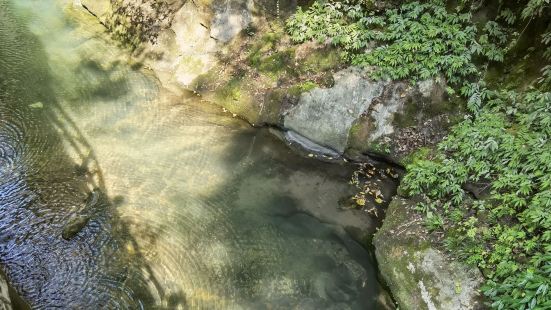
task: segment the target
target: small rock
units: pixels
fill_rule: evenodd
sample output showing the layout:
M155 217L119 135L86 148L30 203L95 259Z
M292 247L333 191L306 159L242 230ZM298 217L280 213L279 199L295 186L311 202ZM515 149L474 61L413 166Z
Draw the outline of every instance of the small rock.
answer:
M63 239L68 240L70 240L75 236L86 226L90 219L90 217L81 215L82 216L77 216L73 217L67 222L63 228L62 235Z
M28 106L34 109L42 109L44 106L42 102L37 102L35 103L31 104Z

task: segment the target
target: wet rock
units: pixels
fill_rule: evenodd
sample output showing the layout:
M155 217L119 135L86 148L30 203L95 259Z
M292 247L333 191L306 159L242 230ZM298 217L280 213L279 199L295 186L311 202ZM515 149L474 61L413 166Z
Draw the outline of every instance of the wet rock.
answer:
M73 238L86 226L90 219L90 216L84 215L81 215L70 218L63 228L62 233L62 238L66 240L70 240Z
M416 202L397 197L391 202L383 225L375 235L373 243L375 247L375 252L382 276L390 288L395 299L401 309L458 309L483 309L482 298L479 288L483 280L480 271L475 267L470 267L455 260L435 246L424 226L420 217L413 209Z
M408 157L420 148L432 146L439 142L447 133L448 128L463 117L463 104L450 99L445 92L446 84L442 78L419 82L415 86L403 81L393 81L385 82L384 89L379 97L375 98L364 114L356 120L350 128L347 153L359 152L376 156L401 164L407 164Z
M332 149L325 147L314 142L310 140L291 130L285 132L283 136L285 141L298 147L303 150L309 151L314 153L335 159L340 158L340 154ZM312 155L308 157L313 157Z
M299 103L285 113L284 126L289 129L294 131L312 141L330 148L340 153L344 152L347 144L349 130L354 122L371 104L374 98L380 96L383 90L383 83L371 81L365 77L365 73L357 68L351 67L334 74L335 86L327 89L318 88L302 94Z
M9 283L5 274L0 269L0 310L10 310L14 309L19 310L24 310L31 309L27 302L24 300L22 298L17 292Z
M6 279L0 273L0 310L11 310L12 308L11 301L8 289L8 285Z
M93 208L97 207L99 201L101 197L101 191L96 187L88 196L86 200L85 210L87 211L87 214L76 215L69 219L63 228L62 233L62 237L66 240L70 240L78 234L88 223L91 218L91 214L95 211Z

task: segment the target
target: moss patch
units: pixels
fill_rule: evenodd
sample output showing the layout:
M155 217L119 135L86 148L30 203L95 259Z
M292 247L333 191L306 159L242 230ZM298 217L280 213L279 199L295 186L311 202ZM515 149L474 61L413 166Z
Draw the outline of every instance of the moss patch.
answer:
M288 89L288 93L293 96L298 96L303 93L314 89L320 86L316 83L312 81L306 81L292 86Z
M423 160L428 158L430 153L433 151L430 147L421 147L414 152L405 156L404 157L401 161L401 164L405 166L412 164L420 160Z
M255 25L254 31L245 29L239 37L225 47L219 56L219 64L206 73L200 76L192 83L195 90L204 96L206 100L210 100L243 117L253 124L267 123L272 124L279 124L281 105L291 103L303 93L318 87L331 86L333 82L332 74L342 66L342 62L336 51L326 46L306 44L300 45L292 45L282 26L276 22Z

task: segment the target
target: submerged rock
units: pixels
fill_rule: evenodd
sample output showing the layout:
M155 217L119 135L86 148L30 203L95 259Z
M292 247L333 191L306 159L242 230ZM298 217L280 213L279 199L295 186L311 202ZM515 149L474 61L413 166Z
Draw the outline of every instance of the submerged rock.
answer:
M68 220L68 221L64 226L62 231L62 235L63 239L67 240L71 240L75 236L85 227L91 218L90 214L93 212L89 208L94 208L98 203L100 198L101 192L97 187L87 196L85 210L89 212L86 214L77 215Z
M94 188L90 193L87 198L86 203L86 207L89 208L96 206L96 205L99 201L101 193L101 190L98 188Z
M373 242L377 259L382 276L390 288L395 299L401 309L427 309L431 310L442 309L456 310L465 309L483 309L482 298L479 288L483 280L480 271L475 267L468 266L453 259L436 247L431 241L420 217L413 209L415 202L400 198L395 198L390 205L383 225L379 231L375 234Z
M90 219L90 216L80 215L81 216L76 216L71 218L65 225L63 228L62 235L63 239L67 240L71 240L74 237L86 226Z
M35 109L42 109L44 106L42 102L35 102L37 103L30 104L29 107Z

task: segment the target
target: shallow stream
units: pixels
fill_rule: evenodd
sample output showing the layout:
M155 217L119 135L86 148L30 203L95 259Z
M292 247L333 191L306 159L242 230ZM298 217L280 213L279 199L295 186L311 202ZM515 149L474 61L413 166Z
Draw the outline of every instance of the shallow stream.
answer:
M82 10L62 1L0 0L0 264L15 287L34 308L99 309L378 309L385 295L378 282L372 256L350 237L343 228L312 216L316 210L337 210L339 200L351 194L349 166L323 163L296 155L266 130L256 129L190 94L174 94L163 89L152 74L131 63L127 53L108 40L101 26ZM92 217L84 229L68 242L61 237L62 226L79 213ZM98 203L86 207L87 194L96 187L102 194Z

